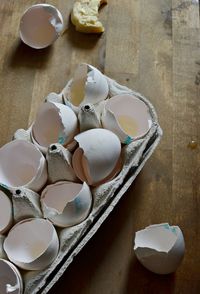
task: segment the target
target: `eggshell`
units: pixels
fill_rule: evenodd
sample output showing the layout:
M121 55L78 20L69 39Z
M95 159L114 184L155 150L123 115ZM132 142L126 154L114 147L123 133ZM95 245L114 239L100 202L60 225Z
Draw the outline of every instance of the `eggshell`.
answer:
M74 136L78 131L78 120L75 114L71 108L67 106L60 103L50 102L45 102L40 108L37 114L36 119L32 126L31 135L32 140L37 147L44 153L46 154L48 148L50 144L55 143L59 143L66 146L72 142Z
M84 104L80 109L78 115L79 124L80 132L81 132L94 128L99 128L101 127L101 123L97 113L95 109L94 105L87 103L88 104Z
M160 224L152 225L147 227L143 230L136 232L135 239L135 245L134 247L135 253L139 261L149 270L155 273L160 274L168 274L174 272L178 267L183 259L185 248L184 238L182 232L178 226L171 226L167 223Z
M28 8L24 13L20 21L20 37L23 42L29 46L36 49L40 49L45 48L52 44L59 36L64 27L63 23L63 19L61 14L57 8L51 5L47 4L37 4Z
M64 97L66 100L67 104L71 104L72 109L77 112L79 107L87 103L95 104L107 98L109 90L107 81L104 75L96 68L88 64L83 63L78 66L74 74L72 81L68 84L67 88L64 92Z
M10 200L6 194L4 192L0 191L0 234L2 234L6 232L10 227L12 223L12 204Z
M56 225L62 227L66 227L73 226L83 221L88 215L90 211L92 203L92 195L90 189L86 183L81 184L63 181L52 185L47 186L43 191L41 197L42 208L44 213L44 216L50 220Z
M5 240L4 245L4 249L8 257L12 262L18 266L23 269L30 270L42 270L53 262L57 255L58 254L59 244L58 236L54 227L49 221L41 218L35 218L33 219L27 219L22 221L18 223L9 231L8 235Z
M21 140L15 140L6 144L0 148L0 183L1 183L9 187L19 187L23 186L27 188L31 189L35 191L39 191L43 187L47 180L47 172L46 161L44 157L40 151L31 143Z
M47 156L46 156L48 168L48 172L49 182L53 183L64 180L67 181L76 181L78 180L72 167L72 155L69 150L68 150L62 146L63 145L56 143L58 144L52 144L48 149Z
M149 130L152 124L152 119L149 110L147 106L144 102L133 95L124 94L120 95L114 96L106 101L106 102L102 117L102 123L103 127L112 131L117 135L122 143L128 144L134 140L141 138L145 136Z
M92 129L75 136L74 139L78 142L79 146L73 155L72 162L73 167L77 177L86 182L90 185L97 185L114 177L117 172L121 169L121 157L120 159L121 151L121 146L120 142L118 138L115 134L108 130L102 129Z
M10 262L6 260L2 259L0 259L0 293L3 294L11 293L16 294L22 294L23 292L23 284L21 275L16 267Z

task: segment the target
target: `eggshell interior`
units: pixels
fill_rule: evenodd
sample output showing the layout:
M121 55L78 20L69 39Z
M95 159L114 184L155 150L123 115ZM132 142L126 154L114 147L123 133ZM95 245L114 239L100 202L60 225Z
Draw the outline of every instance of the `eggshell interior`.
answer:
M116 166L120 157L121 151L121 145L119 140L117 136L113 133L107 130L101 129L91 129L76 136L75 139L79 144L80 149L76 150L72 158L72 162L75 172L81 180L85 180L91 185L103 180L112 173Z
M12 222L12 205L10 200L6 194L4 192L0 191L0 234L2 234L7 231L7 230L10 226Z
M102 119L104 127L110 129L120 136L120 135L125 138L128 136L135 138L144 136L150 128L152 124L151 116L147 107L144 102L132 95L126 94L122 95L118 95L113 97L108 100L105 106L105 113L103 119ZM106 110L110 111L113 116L107 116ZM120 131L123 131L122 135Z
M64 227L74 225L79 223L84 220L87 216L90 210L92 201L92 196L89 188L86 183L82 184L74 183L70 182L66 182L58 182L55 184L47 186L43 192L41 197L41 201L44 209L44 214L56 225Z
M54 7L50 5L42 4L37 4L39 5L34 5L25 11L25 12L21 19L20 24L20 37L24 43L35 49L41 49L46 47L52 44L58 37L58 32L60 32L63 26L63 22L62 17L59 11Z
M77 132L78 122L77 118L75 114L68 106L58 103L53 103L47 102L42 105L37 114L36 119L32 126L32 136L37 143L42 146L47 148L50 144L55 143L59 143L63 145L70 143L72 141L73 137Z
M16 187L20 186L27 185L36 177L37 173L40 172L41 164L45 159L39 150L31 143L21 140L15 140L8 143L3 146L0 150L0 182L10 187ZM45 178L43 184L44 184L46 180Z
M39 218L29 219L22 221L18 223L10 230L8 235L5 240L4 244L4 248L10 260L17 264L19 266L24 263L25 264L30 264L36 260L43 255L51 244L55 234L55 230L52 224L47 220ZM42 259L40 267L44 267L51 262L52 257L50 253L48 258L47 256L44 261Z
M0 293L3 294L11 293L14 294L22 294L23 290L23 288L22 279L20 274L16 267L11 263L10 262L3 259L0 259Z

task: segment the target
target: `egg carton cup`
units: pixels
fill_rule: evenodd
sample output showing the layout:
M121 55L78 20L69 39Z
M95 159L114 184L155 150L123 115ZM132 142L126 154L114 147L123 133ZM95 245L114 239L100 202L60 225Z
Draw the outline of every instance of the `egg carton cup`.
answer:
M74 258L93 236L111 212L133 182L136 177L143 167L148 158L150 157L158 144L162 135L162 131L159 125L156 113L152 104L142 95L118 83L110 78L105 76L109 86L109 98L116 95L123 94L133 94L147 105L152 119L152 124L148 133L142 138L122 147L123 167L121 171L114 179L95 188L91 188L93 196L93 204L92 209L88 217L84 221L77 225L66 228L56 228L60 242L60 246L58 256L50 266L41 271L21 271L24 283L24 294L43 294L47 293L63 274ZM22 189L23 199L14 196L15 203L14 208L14 220L17 221L24 218L20 211L25 211L28 209L28 216L37 217L41 217L41 212L38 203L39 200L34 201L35 196L33 191L24 188ZM63 153L63 148L58 146L57 151L50 153L51 164L55 163L54 172L48 175L52 182L63 180L62 166L66 167L67 161L67 155ZM69 86L71 82L70 80L60 94L54 94L52 93L47 96L46 101L51 102L57 102L67 104L65 96L66 90ZM14 134L14 139L22 139L27 141L31 141L30 133L31 127L27 131L20 129ZM2 251L0 241L0 252ZM9 191L14 195L14 191Z

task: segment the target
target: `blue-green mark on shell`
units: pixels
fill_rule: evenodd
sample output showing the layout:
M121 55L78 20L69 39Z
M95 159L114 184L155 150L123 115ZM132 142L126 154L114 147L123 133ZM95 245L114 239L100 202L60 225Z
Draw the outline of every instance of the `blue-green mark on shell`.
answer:
M129 144L133 141L133 138L129 136L128 135L124 142L124 144L128 145Z

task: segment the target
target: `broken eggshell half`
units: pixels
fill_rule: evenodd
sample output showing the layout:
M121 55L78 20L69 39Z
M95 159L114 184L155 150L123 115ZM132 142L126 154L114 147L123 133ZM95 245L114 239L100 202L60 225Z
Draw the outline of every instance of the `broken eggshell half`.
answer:
M6 144L0 148L0 183L8 187L19 187L23 186L30 189L34 191L39 191L45 184L47 180L47 170L46 161L43 155L35 145L31 143L27 142L23 140L15 140Z
M64 26L63 19L61 14L57 8L51 5L47 4L37 4L28 8L24 13L20 21L20 37L23 42L27 45L35 49L40 49L45 48L52 44L59 36L62 31Z
M115 96L114 96L106 101L103 112L102 117L102 123L103 127L112 131L117 135L122 143L128 144L134 140L141 138L146 135L151 127L152 123L152 119L149 110L147 106L144 102L133 95L124 94Z
M58 253L59 247L59 242L56 230L50 221L40 218L33 218L24 220L16 224L9 232L4 242L4 249L10 261L11 261L19 267L23 269L30 270L42 270L53 262L56 257Z
M71 106L73 110L77 113L81 106L87 103L96 104L106 99L108 95L109 90L107 81L104 75L96 68L88 64L83 63L79 65L75 71L73 79L67 85L63 92L65 103Z
M0 191L0 234L3 234L11 227L13 219L12 206L12 204L8 196L2 191Z
M31 128L31 138L34 143L45 155L47 151L50 144L55 143L59 143L67 147L73 141L73 137L78 133L78 120L76 115L70 107L66 105L59 103L51 102L47 102L42 104L36 116L36 118Z
M43 211L45 217L52 221L54 225L61 227L67 227L76 225L86 219L91 209L92 203L92 195L90 189L86 183L77 183L62 181L51 185L47 186L43 191L41 195L41 203Z
M79 134L74 138L77 142L79 146L75 151L72 158L72 164L75 172L77 176L81 181L85 182L89 185L96 186L105 182L112 179L121 169L122 165L121 154L121 144L118 138L115 134L108 130L102 129L92 129Z
M10 262L4 259L0 259L0 293L3 294L13 293L14 294L22 294L23 292L23 283L21 275L17 268Z
M181 229L177 226L171 226L167 223L160 224L152 225L147 227L143 230L136 232L134 250L137 257L144 267L153 272L159 274L168 274L173 272L177 269L181 262L183 258L185 249L185 244L183 235Z

